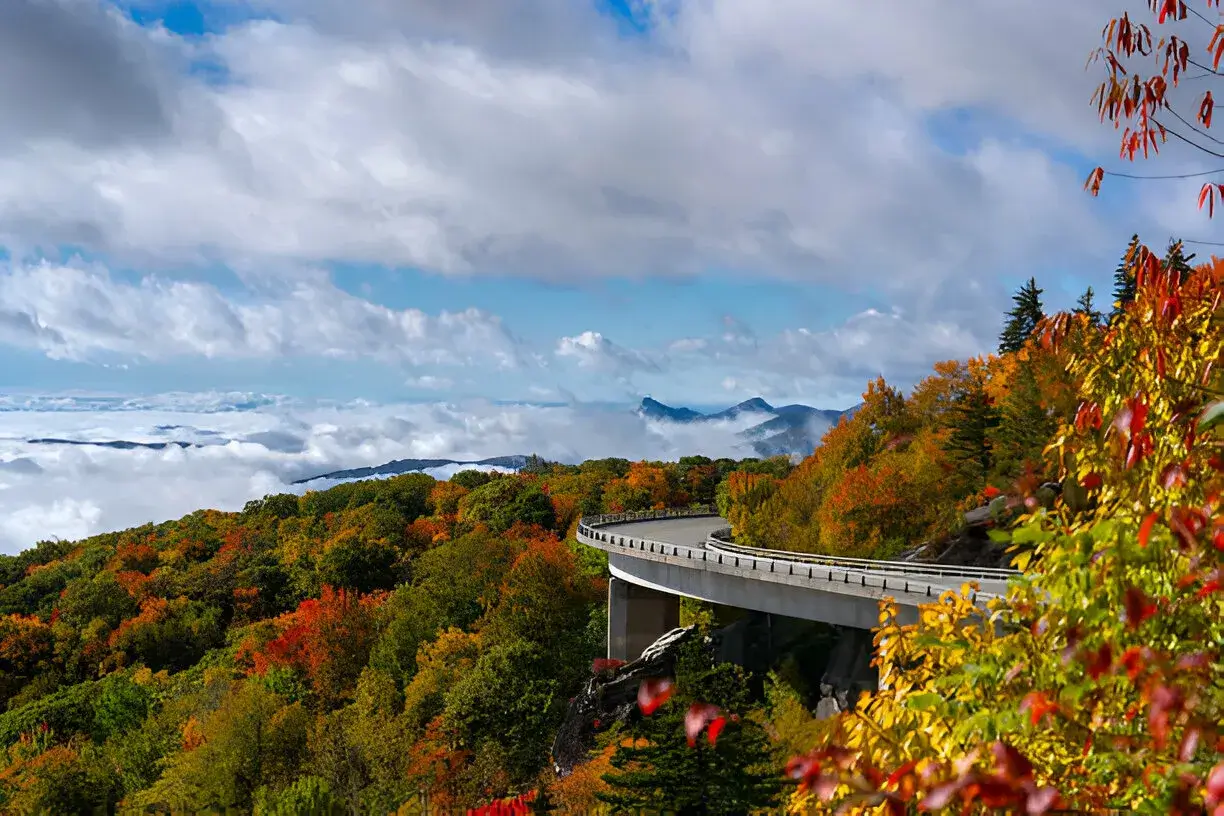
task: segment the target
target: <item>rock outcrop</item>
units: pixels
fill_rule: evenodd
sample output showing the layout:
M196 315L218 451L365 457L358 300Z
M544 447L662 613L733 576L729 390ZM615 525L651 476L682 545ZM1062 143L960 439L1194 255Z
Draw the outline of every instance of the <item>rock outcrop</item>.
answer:
M725 627L710 630L703 643L714 660L742 665L757 675L757 681L785 655L804 649L821 655L807 676L820 679L811 685L820 691L814 705L821 717L849 709L861 691L876 688L876 671L871 667L872 635L869 631L834 627L751 612ZM642 679L674 676L677 655L683 645L702 635L694 626L672 630L646 649L636 660L598 672L572 700L552 746L554 770L562 778L587 759L597 733L617 722L629 721L637 715L637 691Z
M570 701L565 718L556 735L552 749L555 772L560 776L567 776L575 766L585 761L594 743L594 733L616 722L628 720L636 711L638 687L642 680L653 677L669 677L674 675L676 657L680 646L698 636L696 627L673 629L643 651L640 657L615 669L592 677L582 691Z

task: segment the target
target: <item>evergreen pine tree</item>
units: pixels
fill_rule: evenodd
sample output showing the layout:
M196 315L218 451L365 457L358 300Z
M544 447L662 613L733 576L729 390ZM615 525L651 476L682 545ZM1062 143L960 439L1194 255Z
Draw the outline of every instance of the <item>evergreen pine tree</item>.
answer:
M959 488L969 493L983 488L994 464L991 438L999 422L999 413L980 384L975 384L955 397L954 401L948 412L947 421L949 432L944 448L956 464L957 474L965 483Z
M1185 255L1183 242L1179 240L1171 240L1164 261L1166 268L1176 270L1179 274L1179 282L1183 282L1192 270L1190 263L1196 256L1196 254Z
M999 407L998 424L991 434L991 443L994 459L992 465L994 475L1010 479L1019 477L1029 465L1042 468L1044 448L1058 429L1058 419L1043 403L1043 396L1032 361L1021 362L1017 369L1009 391Z
M1021 287L1013 297L1015 305L1008 315L1009 319L1000 337L999 353L1015 352L1023 348L1038 324L1044 317L1043 307L1040 296L1044 291L1036 286L1035 278L1030 278L1028 282Z
M1099 324L1103 317L1102 313L1095 309L1093 288L1089 286L1077 301L1075 313L1086 315L1093 324Z
M1135 258L1139 247L1139 239L1136 233L1132 238L1124 255L1114 273L1113 308L1110 315L1111 320L1121 313L1125 306L1134 300L1136 292L1136 282L1132 267Z
M686 816L746 814L777 807L780 790L780 774L772 760L767 736L761 726L747 717L728 723L712 746L704 732L692 747L687 742L683 720L690 704L698 700L720 706L725 713L743 712L749 703L744 670L729 664L714 665L699 639L693 639L677 660L676 692L659 710L633 724L625 736L633 738L620 746L610 761L615 771L602 777L612 790L598 795L617 812L661 812Z

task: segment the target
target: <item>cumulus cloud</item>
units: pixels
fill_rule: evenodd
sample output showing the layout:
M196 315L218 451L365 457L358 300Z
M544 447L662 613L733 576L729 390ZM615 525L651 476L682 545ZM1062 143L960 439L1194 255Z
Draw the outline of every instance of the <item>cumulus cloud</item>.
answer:
M204 506L236 511L247 501L271 493L306 490L292 481L340 469L374 465L405 458L449 458L467 461L501 455L538 453L550 459L571 462L609 456L671 460L687 454L751 456L734 435L735 426L679 426L650 422L625 409L603 409L585 406L547 407L480 402L397 405L329 405L278 399L255 405L247 395L214 395L212 409L197 410L203 399L169 395L110 411L92 399L79 404L69 397L29 399L20 410L10 401L0 433L0 551L12 553L50 536L71 538L179 516ZM41 437L82 440L191 441L200 447L126 450L87 446L29 444L28 439Z
M36 349L55 359L96 360L111 355L158 360L187 356L226 359L276 358L298 356L375 359L393 363L465 365L477 362L512 367L518 364L517 343L496 317L476 309L430 315L415 309L394 310L346 293L317 277L289 282L278 293L241 303L209 284L147 276L132 284L118 280L101 267L42 263L0 269L0 342Z
M563 2L393 3L371 0L339 6L322 0L274 0L258 4L278 12L283 22L255 21L194 44L109 21L95 26L96 50L121 53L127 42L223 64L230 80L211 84L168 67L173 60L137 60L114 92L175 138L151 143L130 135L101 146L86 137L52 138L44 126L0 159L0 236L46 246L69 243L131 257L370 261L457 274L521 274L563 281L590 275L692 275L714 266L849 287L904 286L1098 252L1106 237L1099 206L1079 192L1081 172L1036 145L1105 146L1113 134L1096 125L1087 101L1094 78L1081 65L1117 2L1094 0L1059 9L1059 25L1051 29L1039 4L994 0L949 14L945 2L922 0L900 10L782 0L659 3L649 38L617 38L615 23L586 5ZM8 76L33 75L36 59L79 60L41 26L13 19L12 36L27 40ZM965 145L952 145L932 129L931 116L948 112L998 119L984 134L964 126ZM32 103L21 97L12 122L26 121ZM160 99L178 100L175 115L158 114ZM77 100L61 99L63 110L86 105L84 85Z
M671 370L692 370L696 365L709 368L712 381L720 371L723 391L752 395L819 393L835 399L860 393L866 381L880 375L906 388L931 372L933 362L950 359L961 359L993 350L997 309L980 310L975 314L956 310L942 311L936 308L921 311L867 309L827 329L789 328L760 337L732 316L724 317L722 331L707 337L687 338L669 345Z
M603 336L600 332L589 330L575 336L562 338L558 341L555 353L557 357L573 359L579 366L608 372L627 381L634 372L648 372L657 373L662 370L658 359L643 351L630 349L620 345Z
M0 108L21 114L0 119L0 145L12 150L28 139L70 140L78 144L100 149L126 143L144 144L170 135L178 101L167 78L168 66L155 39L123 19L117 10L90 0L6 0L0 4Z

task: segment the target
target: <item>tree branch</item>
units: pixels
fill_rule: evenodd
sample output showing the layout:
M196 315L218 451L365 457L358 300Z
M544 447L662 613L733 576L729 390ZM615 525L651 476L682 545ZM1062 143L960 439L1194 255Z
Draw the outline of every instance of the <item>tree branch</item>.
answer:
M1192 133L1199 135L1210 140L1218 144L1224 144L1224 140L1214 137L1180 115L1176 110L1171 107L1166 107L1165 110L1172 114L1184 124L1191 129Z
M1217 152L1198 144L1164 125L1154 117L1151 117L1152 121L1162 128L1166 134L1170 135L1203 152L1216 157L1224 159L1224 153Z

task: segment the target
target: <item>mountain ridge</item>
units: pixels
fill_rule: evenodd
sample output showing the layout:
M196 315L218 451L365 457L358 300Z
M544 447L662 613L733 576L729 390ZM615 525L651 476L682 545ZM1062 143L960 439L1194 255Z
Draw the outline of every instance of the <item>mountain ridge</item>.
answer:
M674 407L646 395L641 402L636 412L644 418L687 424L738 419L741 415L754 414L770 417L738 433L740 437L750 442L755 452L760 456L791 455L806 456L818 446L825 431L839 422L843 417L850 418L862 404L844 410L820 409L797 403L774 407L762 397L753 397L721 411L705 414L684 406Z

